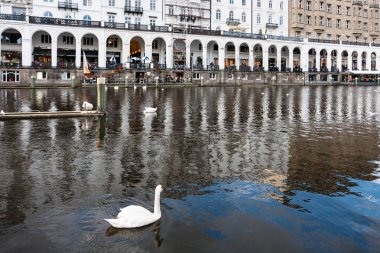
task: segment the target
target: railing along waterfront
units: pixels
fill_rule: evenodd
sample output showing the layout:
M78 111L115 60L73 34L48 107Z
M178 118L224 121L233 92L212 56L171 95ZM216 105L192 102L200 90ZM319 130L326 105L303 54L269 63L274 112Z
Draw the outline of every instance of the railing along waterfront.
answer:
M24 21L26 21L26 16L24 15L20 15L4 14L0 14L0 19L9 20Z

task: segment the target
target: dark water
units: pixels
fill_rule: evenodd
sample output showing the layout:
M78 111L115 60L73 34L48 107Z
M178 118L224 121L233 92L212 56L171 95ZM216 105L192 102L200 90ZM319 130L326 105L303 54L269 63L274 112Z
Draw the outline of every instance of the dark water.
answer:
M13 120L0 122L0 252L7 252L380 252L380 108L380 87L243 87L187 88L108 89L107 118L90 118ZM53 110L78 110L85 99L96 104L96 89L52 89L48 90L0 90L0 106L4 111ZM153 208L153 190L158 183L164 187L161 204L163 216L160 222L140 229L122 230L113 229L102 219L116 217L119 208L132 204ZM144 116L144 106L158 106L158 114Z

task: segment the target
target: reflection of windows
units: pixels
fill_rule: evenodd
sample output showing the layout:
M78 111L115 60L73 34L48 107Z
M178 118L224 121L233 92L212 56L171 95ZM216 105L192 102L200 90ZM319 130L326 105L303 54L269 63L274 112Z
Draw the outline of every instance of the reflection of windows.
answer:
M20 80L20 75L19 71L2 71L2 82L19 82Z
M93 38L89 37L85 37L81 40L83 41L83 45L93 45Z
M42 34L41 37L41 43L45 43L46 44L51 43L51 36L47 34Z

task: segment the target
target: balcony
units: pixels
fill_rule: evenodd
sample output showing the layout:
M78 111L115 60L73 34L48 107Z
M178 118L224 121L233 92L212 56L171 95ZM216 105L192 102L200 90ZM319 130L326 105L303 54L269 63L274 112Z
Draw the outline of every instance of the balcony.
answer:
M71 10L71 11L75 10L78 11L78 3L74 3L65 1L59 1L58 4L58 9Z
M292 24L292 28L298 31L302 30L303 28L304 30L304 23L302 22L293 22Z
M124 12L127 13L135 14L138 15L142 15L143 13L143 8L141 7L125 6L124 8Z
M226 21L226 23L227 25L236 26L240 24L240 20L238 19L234 19L228 18Z
M0 14L0 19L9 20L25 21L26 19L25 15L20 15L4 14Z
M353 0L352 5L353 5L356 6L354 5L363 6L363 1L361 0Z
M368 6L371 8L379 9L380 7L380 5L377 3L373 3Z
M278 28L279 25L276 23L266 23L266 28L274 29Z
M379 31L370 31L369 33L371 37L378 37L379 35Z
M325 30L325 26L323 25L315 25L314 28L315 31L320 32L324 31Z

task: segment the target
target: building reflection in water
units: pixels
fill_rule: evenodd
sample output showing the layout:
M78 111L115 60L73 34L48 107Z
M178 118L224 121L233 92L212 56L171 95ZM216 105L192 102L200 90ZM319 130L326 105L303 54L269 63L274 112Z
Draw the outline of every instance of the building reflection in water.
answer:
M131 89L107 90L107 116L103 118L53 119L12 121L2 122L0 126L1 147L0 176L0 216L12 223L23 223L26 213L44 203L61 203L81 198L87 192L119 196L152 198L148 190L160 183L167 187L177 188L182 190L169 192L170 197L180 198L195 189L212 184L217 180L236 179L271 185L284 195L276 193L269 196L288 205L297 190L332 195L357 194L353 189L354 184L351 179L376 180L377 165L367 161L377 161L379 152L378 115L370 116L370 112L379 110L378 93L369 87L240 87L217 87L209 88L187 87L167 89ZM1 90L0 103L6 111L17 111L28 107L32 110L48 111L53 104L58 110L77 110L85 98L91 101L96 101L95 93L90 89L76 90L16 90ZM144 106L158 106L157 115L143 115Z

